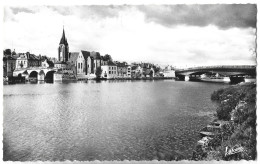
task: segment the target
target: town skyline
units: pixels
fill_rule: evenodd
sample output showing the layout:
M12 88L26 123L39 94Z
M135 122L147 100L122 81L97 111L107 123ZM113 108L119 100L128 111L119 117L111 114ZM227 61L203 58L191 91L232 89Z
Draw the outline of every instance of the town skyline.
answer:
M58 43L61 36L63 25L70 47L70 52L79 52L83 50L100 52L103 55L107 54L111 55L114 60L130 62L149 62L161 65L172 65L176 66L193 65L256 65L255 47L256 31L256 5L247 5L151 5L137 6L131 5L89 6L41 6L19 7L4 7L4 49L9 48L14 49L18 52L29 52L57 58L58 54ZM222 16L218 19L218 12L222 12ZM216 14L210 17L211 14Z

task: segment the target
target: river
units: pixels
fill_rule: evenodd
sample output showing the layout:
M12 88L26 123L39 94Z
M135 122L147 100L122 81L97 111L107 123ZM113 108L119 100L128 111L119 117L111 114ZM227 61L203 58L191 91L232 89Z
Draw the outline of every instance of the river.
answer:
M3 132L4 160L19 161L33 161L37 160L44 161L48 160L52 161L73 160L83 161L90 160L149 160L158 159L158 156L166 156L169 154L176 156L184 156L188 159L192 154L195 144L199 138L198 131L210 121L210 115L215 111L216 105L210 100L210 96L213 91L226 86L228 84L197 82L189 82L169 80L158 80L154 81L105 81L97 82L93 81L69 83L18 84L12 85L4 85L3 89Z

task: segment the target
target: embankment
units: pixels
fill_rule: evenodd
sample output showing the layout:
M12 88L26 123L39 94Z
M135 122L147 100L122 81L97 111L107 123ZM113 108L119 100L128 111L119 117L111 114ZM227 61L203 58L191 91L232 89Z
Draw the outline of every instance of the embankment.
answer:
M240 84L221 89L213 92L211 96L211 99L218 102L218 107L216 110L216 115L218 120L223 121L228 121L227 126L223 127L218 134L209 139L211 140L202 146L197 145L193 153L192 160L255 160L257 152L256 151L256 83L243 83L245 84Z

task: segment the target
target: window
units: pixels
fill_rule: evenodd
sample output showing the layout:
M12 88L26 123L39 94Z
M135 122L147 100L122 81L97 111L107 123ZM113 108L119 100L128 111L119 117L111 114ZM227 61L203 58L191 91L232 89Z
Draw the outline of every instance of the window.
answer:
M81 64L81 70L82 68L82 62Z
M78 63L78 69L80 69L80 63Z
M109 71L109 74L111 74L111 71Z

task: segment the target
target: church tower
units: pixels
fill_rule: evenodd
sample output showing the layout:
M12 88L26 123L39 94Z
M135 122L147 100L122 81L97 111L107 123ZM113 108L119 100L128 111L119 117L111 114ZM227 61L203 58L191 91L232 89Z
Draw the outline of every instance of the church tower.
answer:
M59 44L58 53L58 60L61 61L66 62L68 61L69 51L69 46L67 40L67 39L65 36L64 26L63 29L63 33Z

